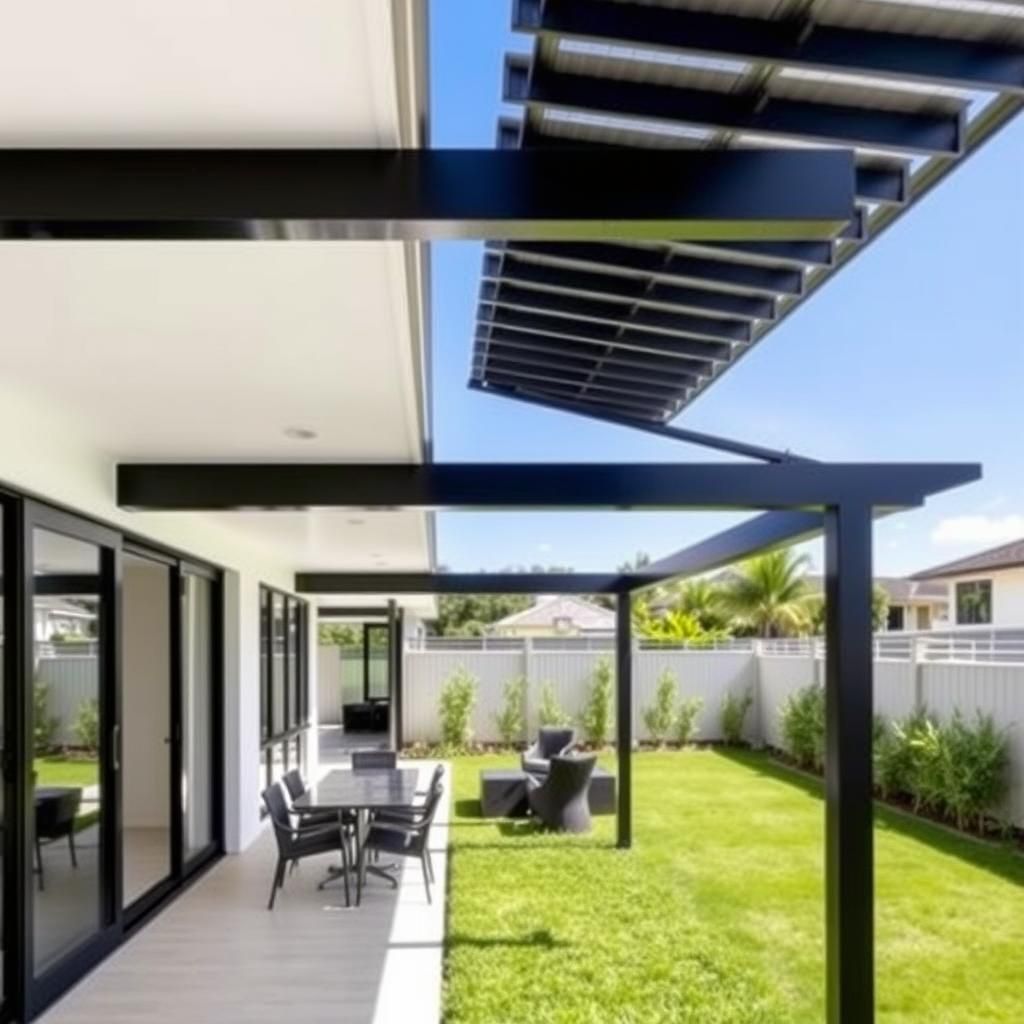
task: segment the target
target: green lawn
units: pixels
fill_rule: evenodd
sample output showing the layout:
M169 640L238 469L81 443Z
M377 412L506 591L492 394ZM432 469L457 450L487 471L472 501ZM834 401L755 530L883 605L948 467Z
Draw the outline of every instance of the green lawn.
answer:
M448 1024L577 1023L819 1024L823 1019L823 836L820 786L777 767L762 754L689 751L641 754L634 759L634 850L626 852L613 847L614 818L599 818L593 836L579 838L538 833L530 822L491 822L478 818L478 770L515 763L508 757L462 758L454 764L454 809L445 986L445 1019ZM1024 1017L1024 858L1006 849L988 847L882 809L876 818L878 1019L885 1024L1018 1024Z
M52 786L84 787L98 784L98 768L96 760L72 759L57 755L38 757L33 761L36 774L36 784L41 787Z

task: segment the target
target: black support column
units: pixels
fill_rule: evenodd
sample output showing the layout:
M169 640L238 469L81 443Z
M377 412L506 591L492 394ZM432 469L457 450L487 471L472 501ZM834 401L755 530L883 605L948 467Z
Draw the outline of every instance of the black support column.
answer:
M632 846L632 662L631 601L629 593L622 593L617 596L616 613L616 737L618 784L617 825L617 845L621 850Z
M389 599L387 607L387 666L388 688L388 717L389 739L392 749L398 751L398 730L395 711L396 667L396 658L395 653L397 628L396 603L394 599Z
M870 1024L874 1019L874 909L872 804L872 581L871 508L865 504L843 504L825 511L826 671L825 675L826 731L825 771L826 783L826 955L828 1024Z
M390 715L394 723L393 728L394 743L396 752L400 752L404 743L403 730L403 696L404 674L404 610L398 607L394 619L394 628L391 640L393 661Z

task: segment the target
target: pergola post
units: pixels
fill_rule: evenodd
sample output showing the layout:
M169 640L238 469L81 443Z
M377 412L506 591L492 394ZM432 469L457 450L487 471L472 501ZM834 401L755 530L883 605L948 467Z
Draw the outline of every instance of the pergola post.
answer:
M631 598L629 593L623 592L616 597L616 738L618 785L617 824L617 846L621 849L629 849L632 844L632 663Z
M394 599L389 599L387 606L387 662L389 729L389 739L394 750L399 750L399 731L395 711L396 672L395 668L396 662L395 653L397 629L396 603Z
M826 605L825 716L826 855L825 859L827 1011L827 1024L870 1024L874 1019L874 925L872 747L872 509L864 503L843 503L825 510L825 583Z
M395 615L392 642L393 668L390 713L394 723L394 742L396 752L400 752L404 743L403 729L404 641L404 609L398 608Z

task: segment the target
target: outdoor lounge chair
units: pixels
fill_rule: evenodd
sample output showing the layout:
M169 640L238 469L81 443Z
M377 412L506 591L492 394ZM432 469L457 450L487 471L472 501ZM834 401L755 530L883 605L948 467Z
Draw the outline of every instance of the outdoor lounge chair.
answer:
M420 860L428 904L432 902L430 884L434 877L433 867L428 844L430 830L443 790L440 780L440 774L435 770L434 780L426 801L421 808L414 808L409 820L401 823L375 818L368 831L360 851L357 867L357 890L356 905L360 905L366 867L367 853L384 853L391 856L416 857Z
M566 755L575 747L575 731L568 727L540 727L537 741L525 752L521 755L521 766L523 771L533 775L546 775L549 770L549 762L552 757Z
M35 789L35 829L34 842L39 891L43 891L45 886L42 845L66 837L68 844L72 867L77 868L77 853L75 845L75 822L81 802L82 791L78 788L49 787Z
M555 756L551 758L549 771L543 782L528 776L528 799L531 810L547 827L560 831L580 833L589 831L591 827L591 818L588 802L588 792L591 778L596 765L597 755Z
M278 782L265 789L262 795L272 822L278 849L278 856L267 910L273 910L277 890L283 886L286 866L310 856L339 851L342 855L346 892L348 898L348 858L347 844L342 841L342 834L339 826L293 826L284 791Z

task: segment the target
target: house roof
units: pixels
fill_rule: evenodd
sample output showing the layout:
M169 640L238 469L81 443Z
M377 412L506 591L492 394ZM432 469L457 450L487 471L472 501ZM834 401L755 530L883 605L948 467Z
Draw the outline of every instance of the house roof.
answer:
M613 612L584 599L570 596L540 597L532 607L505 617L493 623L491 629L515 626L541 628L555 626L556 620L569 619L575 627L585 631L612 631L615 627L615 616Z
M661 3L513 0L513 28L532 37L532 52L505 57L503 99L523 112L499 123L498 145L515 149L551 146L728 149L843 147L855 153L856 214L839 236L824 240L795 233L785 241L718 238L652 243L491 242L485 252L470 383L471 387L645 426L664 425L688 405L801 303L1024 106L1024 20L1011 5L917 0L912 4L859 0L674 0Z
M919 581L915 578L884 576L874 576L874 583L885 591L891 603L904 603L916 601L945 602L949 599L944 585ZM810 575L806 578L812 586L820 590L823 586L823 577L819 575Z
M1024 566L1024 537L1006 544L991 548L967 557L942 564L915 574L912 578L916 580L935 579L972 574L982 572Z

